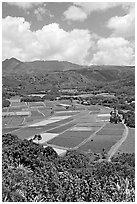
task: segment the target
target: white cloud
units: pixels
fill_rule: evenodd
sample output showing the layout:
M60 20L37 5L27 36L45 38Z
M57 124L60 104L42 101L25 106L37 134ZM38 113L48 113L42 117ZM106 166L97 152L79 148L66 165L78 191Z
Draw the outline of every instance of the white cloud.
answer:
M50 17L54 17L55 16L51 14L49 10L44 7L38 7L38 8L34 10L34 14L36 15L38 21L42 21L43 20L43 16L46 15Z
M91 61L92 64L98 64L103 65L101 64L108 65L133 65L134 63L134 51L133 44L132 44L127 40L121 37L111 37L109 38L103 38L99 40L98 39L97 46L97 52L93 55L93 59Z
M97 12L101 11L103 12L111 8L117 7L120 6L125 10L129 10L130 8L134 6L134 3L128 2L77 2L72 4L74 4L74 5L69 7L64 13L65 17L70 20L75 20L84 21L88 16L89 15L93 12Z
M111 8L115 7L119 5L119 3L115 2L117 3L107 2L76 2L78 3L73 3L78 6L79 6L88 14L92 13L90 12L100 11L104 11L110 8Z
M113 30L112 36L116 36L131 37L135 35L135 10L136 9L132 8L127 15L123 16L117 16L113 17L110 19L109 20L107 24L107 27Z
M68 32L60 28L58 24L54 23L45 26L41 29L33 32L30 29L30 23L23 18L19 17L9 17L4 18L2 24L2 41L3 45L2 46L3 50L2 52L3 56L3 60L7 58L14 57L23 61L30 61L39 59L42 60L62 60L69 61L74 63L83 64L89 64L90 60L92 64L105 64L126 65L130 65L134 63L134 42L132 43L122 37L118 37L102 38L92 33L87 30L74 29ZM88 57L92 55L90 52L94 52L92 60Z
M82 21L86 19L87 18L87 14L80 8L75 6L70 6L64 13L65 18L71 20L78 21L76 20Z
M75 29L69 32L66 31L60 28L58 24L54 23L53 24L45 25L42 29L32 32L30 29L30 23L25 21L25 18L17 17L19 18L7 16L9 17L4 18L2 23L3 39L2 38L3 46L2 44L3 50L2 52L3 56L3 60L6 58L15 57L21 60L26 61L30 61L38 59L45 60L63 60L70 61L75 63L82 64L86 63L85 60L89 53L89 50L92 44L91 36L88 30L81 30Z
M23 9L30 9L35 6L42 4L44 3L42 2L5 2L11 5L13 5Z

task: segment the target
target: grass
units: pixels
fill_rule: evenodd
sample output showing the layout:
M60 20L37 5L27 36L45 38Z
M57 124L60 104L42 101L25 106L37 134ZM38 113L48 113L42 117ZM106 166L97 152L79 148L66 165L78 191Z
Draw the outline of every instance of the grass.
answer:
M37 134L44 132L50 129L52 127L48 126L42 126L40 127L29 127L23 128L14 132L15 136L16 135L21 139L25 139L29 138L34 135Z
M50 110L42 109L39 108L38 110L41 112L47 117L51 115L51 111Z
M116 124L112 123L107 123L104 128L109 129L124 129L125 128L123 124L121 123Z
M13 116L12 119L8 125L8 126L12 127L21 125L24 119L24 117L22 116Z
M20 107L13 107L11 106L8 111L9 112L21 112L22 110L22 108Z
M97 135L122 135L124 130L122 129L116 129L118 130L114 129L110 129L102 128L98 133L97 131Z
M65 133L61 134L55 138L49 141L48 143L51 144L60 146L70 148L72 148L78 145L92 134L95 132L93 131L66 131Z
M64 99L57 101L62 104L66 104L71 105L72 104L70 100L67 100Z
M32 106L37 106L35 107L39 106L43 106L44 108L44 106L43 102L29 102L29 105Z
M8 127L13 118L11 117L13 116L9 116L7 117L3 117L2 120L2 127Z
M58 126L63 124L66 123L70 122L74 119L70 117L71 118L67 118L60 121L53 123L56 124Z
M48 133L59 133L59 134L72 127L76 124L74 123L68 123L70 124L66 124L60 127L58 127L52 130L48 131Z
M55 107L56 102L54 101L50 101L46 100L45 102L44 100L44 104L48 107Z
M14 132L14 134L15 134L21 139L26 139L31 137L29 136L33 136L33 135L41 133L49 130L53 128L56 128L58 126L71 121L74 119L70 118L67 118L69 119L61 120L63 121L54 122L50 124L48 124L44 126L40 126L26 127L20 129ZM27 119L29 119L28 117Z
M80 123L91 123L91 124L95 122L95 117L93 116L94 117L90 116L84 116L79 118L76 120Z
M79 138L72 138L74 139L68 138L58 138L58 135L57 137L47 142L49 144L51 144L59 146L68 148L72 148L78 145L80 142Z
M93 137L93 141L89 141L79 148L79 150L87 152L89 150L93 152L94 153L101 153L104 147L107 153L113 145L120 139L121 139L124 129L124 125L120 123L118 124L107 123L100 131L96 133L97 134Z
M7 112L8 108L2 108L2 112Z
M61 106L57 106L52 109L55 111L65 111L66 109L66 108Z
M91 111L97 111L97 113L100 109L97 107L93 105L94 106L87 106L87 109Z
M25 102L12 102L11 106L26 107L27 106Z
M118 150L118 151L128 153L135 153L135 128L129 128L129 132L127 138L122 144Z
M2 134L5 134L13 131L19 129L17 128L3 128L2 130Z
M31 110L31 116L34 117L32 116L36 117L34 116L39 117L39 116L42 117L44 116L39 112L35 110Z
M46 125L46 122L45 122L45 125L43 125L44 126L46 125L46 126L48 125L49 126L50 125L51 127L56 127L65 123L69 122L73 120L73 118L68 118L60 121L56 121L55 123L53 120L52 123ZM37 120L37 122L36 122L37 123L37 122L41 122L40 124L42 124L42 122L43 120L40 120L39 121ZM33 122L35 118L33 117L32 119L33 119ZM44 121L46 121L46 117ZM39 126L42 126L42 125L39 125ZM29 119L28 117L27 119ZM34 126L35 126L35 123ZM44 122L43 123L44 124ZM51 121L51 120L50 120ZM31 122L31 121L30 121Z
M67 112L56 112L55 115L58 116L67 116L76 115L80 112L69 112L65 111Z
M93 141L89 140L89 141L79 148L79 150L81 150L87 152L88 152L88 150L92 151L94 153L101 153L103 148L104 148L107 153L113 145L121 138L120 136L112 135L96 135L93 137Z

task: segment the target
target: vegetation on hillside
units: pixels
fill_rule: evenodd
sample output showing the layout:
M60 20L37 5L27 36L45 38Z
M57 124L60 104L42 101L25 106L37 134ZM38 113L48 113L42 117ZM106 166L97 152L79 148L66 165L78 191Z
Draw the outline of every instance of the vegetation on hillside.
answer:
M113 157L111 162L104 161L100 162L96 161L96 162L91 161L90 156L76 151L68 151L64 157L59 157L55 151L50 147L45 148L41 145L33 143L33 141L23 140L18 139L18 137L10 134L6 134L2 136L2 176L3 180L2 185L2 198L3 202L76 202L80 201L91 202L131 202L135 201L135 154L121 154L115 157Z

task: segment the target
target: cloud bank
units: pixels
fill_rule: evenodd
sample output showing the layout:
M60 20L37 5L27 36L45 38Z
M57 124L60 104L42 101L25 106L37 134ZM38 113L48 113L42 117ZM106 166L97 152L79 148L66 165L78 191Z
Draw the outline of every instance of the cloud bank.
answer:
M106 22L106 27L112 30L112 36L119 37L130 37L135 36L135 6L134 2L91 2L76 2L78 3L73 3L73 5L68 8L64 13L66 20L77 21L83 21L87 19L89 15L93 12L104 12L109 9L120 6L127 14L123 16L115 16L109 19L107 23Z
M68 32L60 28L58 24L54 23L45 26L40 30L32 32L30 29L30 23L23 18L19 17L13 17L7 16L3 21L3 29L2 27L3 35L3 59L12 57L13 56L21 60L26 61L30 61L38 59L45 60L65 60L70 61L75 63L84 64L86 56L90 53L87 52L92 44L92 42L90 34L88 30L83 30L73 29L72 31Z
M58 23L53 23L46 25L41 29L35 31L31 31L30 27L30 23L26 21L23 17L14 17L8 16L2 20L2 56L3 60L7 58L15 57L20 60L24 61L43 60L51 60L68 61L79 64L83 65L96 64L102 64L126 65L133 65L135 56L134 55L134 42L132 43L128 40L123 37L113 36L106 38L100 37L93 33L88 30L80 29L74 29L70 31L66 31L60 27ZM91 60L91 52L94 52ZM116 32L114 29L114 35Z
M130 9L128 14L123 16L117 16L110 18L107 24L107 27L111 29L112 29L112 36L116 36L129 37L135 36L135 8L132 8Z
M134 54L134 50L133 46L129 41L124 39L125 38L119 37L120 38L113 37L109 37L111 38L103 38L98 40L97 45L97 52L93 55L93 59L91 60L91 64L95 64L112 65L133 65L134 63L135 58Z
M23 10L34 8L32 7L37 6L43 4L43 2L5 2L11 5L16 6L22 9L25 9Z

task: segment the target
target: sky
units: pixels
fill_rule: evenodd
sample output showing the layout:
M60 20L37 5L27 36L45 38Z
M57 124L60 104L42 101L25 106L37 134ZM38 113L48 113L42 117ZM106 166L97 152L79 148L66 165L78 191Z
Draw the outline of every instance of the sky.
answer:
M52 60L67 61L82 65L135 65L135 2L2 2L2 60L9 58L14 57L22 61L47 60Z

